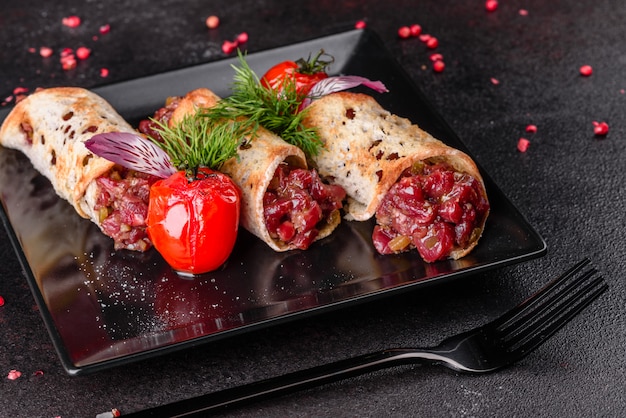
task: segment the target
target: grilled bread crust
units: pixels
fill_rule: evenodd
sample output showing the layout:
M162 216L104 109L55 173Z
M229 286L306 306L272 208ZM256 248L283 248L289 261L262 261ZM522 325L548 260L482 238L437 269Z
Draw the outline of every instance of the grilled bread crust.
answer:
M320 175L343 187L347 191L348 201L344 208L348 220L365 221L373 216L385 195L405 170L420 161L445 162L456 171L471 175L479 181L486 199L484 182L474 161L466 154L441 142L407 119L392 114L386 110L371 96L358 93L341 92L328 95L316 100L307 108L304 122L306 126L316 128L325 147L312 160ZM476 239L463 248L454 249L450 257L457 259L469 253L477 243ZM487 215L480 226L482 232Z
M263 198L276 170L280 164L286 163L295 168L308 168L304 152L299 148L286 142L276 135L263 128L259 127L254 138L238 150L238 156L232 158L224 163L220 170L231 177L239 187L242 193L241 218L241 225L266 243L273 249L280 252L294 249L293 246L271 237L265 223ZM182 120L185 115L195 112L202 108L208 108L214 106L220 98L207 88L200 88L187 93L180 101L169 122L172 125ZM341 221L341 216L333 216L321 227L315 240L319 240L331 234Z

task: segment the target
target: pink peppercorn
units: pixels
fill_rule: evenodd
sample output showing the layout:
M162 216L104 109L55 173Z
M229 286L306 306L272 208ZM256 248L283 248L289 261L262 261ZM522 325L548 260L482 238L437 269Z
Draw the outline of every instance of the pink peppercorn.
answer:
M109 70L106 68L101 68L100 71L100 77L104 78L108 77L109 73Z
M601 122L593 121L594 129L594 134L598 136L604 136L608 134L609 130L609 125L605 122Z
M236 36L236 43L241 44L241 43L245 43L248 41L249 37L247 33L246 32L242 32Z
M225 40L222 45L222 50L225 54L229 54L231 53L237 48L238 44L237 42L232 42L228 40Z
M91 54L91 50L89 48L83 47L79 47L76 51L76 55L79 59L83 60L87 59L90 55Z
M214 29L218 27L220 23L219 17L215 16L216 15L212 15L208 17L207 18L205 22L206 26L210 29Z
M440 73L444 71L445 67L445 63L441 60L435 60L433 64L433 70L438 73Z
M498 9L498 1L494 0L487 0L485 3L485 7L488 12L492 12Z
M103 34L108 34L110 31L110 24L106 24L99 27L99 33L105 35Z
M591 66L589 65L584 65L580 67L579 71L582 76L591 76L593 72L593 70Z
M414 24L410 26L410 32L411 36L415 37L420 35L422 31L422 29L420 25L418 24Z
M528 124L526 128L526 132L531 133L536 133L537 131L537 126L533 124Z
M62 65L63 70L70 70L75 68L77 64L77 62L74 54L68 54L62 56L60 61Z
M355 29L365 29L367 25L365 21L364 20L360 20L355 23Z
M409 27L407 26L403 26L398 29L398 36L403 39L406 39L410 37L411 35L411 31Z
M80 26L81 22L81 21L80 17L76 16L70 16L68 17L64 17L62 20L62 24L68 27L73 28Z
M44 58L48 58L49 57L53 54L53 50L51 48L47 47L40 47L39 52L40 56Z
M522 152L526 152L530 144L530 142L528 139L524 138L520 138L518 141L517 146L518 151Z
M441 61L443 60L443 55L439 53L434 53L430 55L429 58L432 62Z
M0 307L4 306L5 302L4 298L1 295L0 297Z
M434 37L430 37L426 42L426 44L427 48L432 49L434 49L438 47L439 43L438 44L438 39Z
M14 370L10 370L7 376L7 379L11 380L15 380L19 378L21 376L21 372L17 370L13 369Z

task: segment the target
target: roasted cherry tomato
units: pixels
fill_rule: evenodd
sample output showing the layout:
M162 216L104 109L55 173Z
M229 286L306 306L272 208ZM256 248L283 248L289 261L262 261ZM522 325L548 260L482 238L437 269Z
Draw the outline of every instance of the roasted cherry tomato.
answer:
M297 61L285 61L278 64L269 69L261 79L261 84L267 88L278 90L284 89L286 83L293 83L297 93L302 96L306 96L314 85L318 82L328 77L326 70L327 67L333 60L325 61L319 59L324 55L324 51L320 51L317 56L307 59L300 59Z
M158 181L151 186L147 223L147 232L154 246L173 269L182 274L199 274L217 269L227 260L234 246L238 229L240 209L240 191L226 174L206 169L200 169L195 179L189 181L184 171L180 171L165 179Z

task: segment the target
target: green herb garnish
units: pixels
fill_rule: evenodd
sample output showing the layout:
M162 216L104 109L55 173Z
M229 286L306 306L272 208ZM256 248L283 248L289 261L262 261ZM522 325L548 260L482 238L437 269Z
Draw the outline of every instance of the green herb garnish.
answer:
M250 128L253 136L258 126L262 126L280 137L287 142L300 148L308 156L317 155L323 143L320 139L316 129L303 126L302 121L306 113L306 109L299 109L304 97L297 92L295 82L291 82L287 79L282 89L278 91L266 88L260 84L259 78L249 66L241 52L239 52L240 67L234 66L235 74L232 89L232 95L219 101L216 107L204 110L202 114L210 120L238 120L247 119L241 123Z
M334 57L325 53L326 52L322 49L313 57L309 54L309 58L301 58L295 61L299 68L297 72L304 74L314 74L320 72L325 72L328 67L334 62ZM324 56L328 56L327 60L320 59Z
M155 131L159 133L161 140L152 140L169 155L173 166L180 170L185 170L191 178L196 176L198 168L203 167L219 170L222 164L229 159L236 156L238 147L245 141L245 137L251 131L248 124L233 120L225 121L221 119L205 118L199 110L195 114L185 115L182 121L171 128L165 123L155 120Z

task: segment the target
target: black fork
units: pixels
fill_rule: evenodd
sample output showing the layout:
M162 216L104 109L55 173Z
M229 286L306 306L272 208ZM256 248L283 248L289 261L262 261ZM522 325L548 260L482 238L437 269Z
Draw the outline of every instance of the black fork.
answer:
M126 415L132 417L188 416L230 406L238 405L285 394L377 370L382 368L412 363L440 364L458 371L470 373L482 373L491 372L512 364L527 355L560 329L609 287L594 267L586 268L590 263L589 259L584 259L513 309L492 322L480 327L449 338L434 348L405 348L389 349L299 371L269 379L200 396Z

